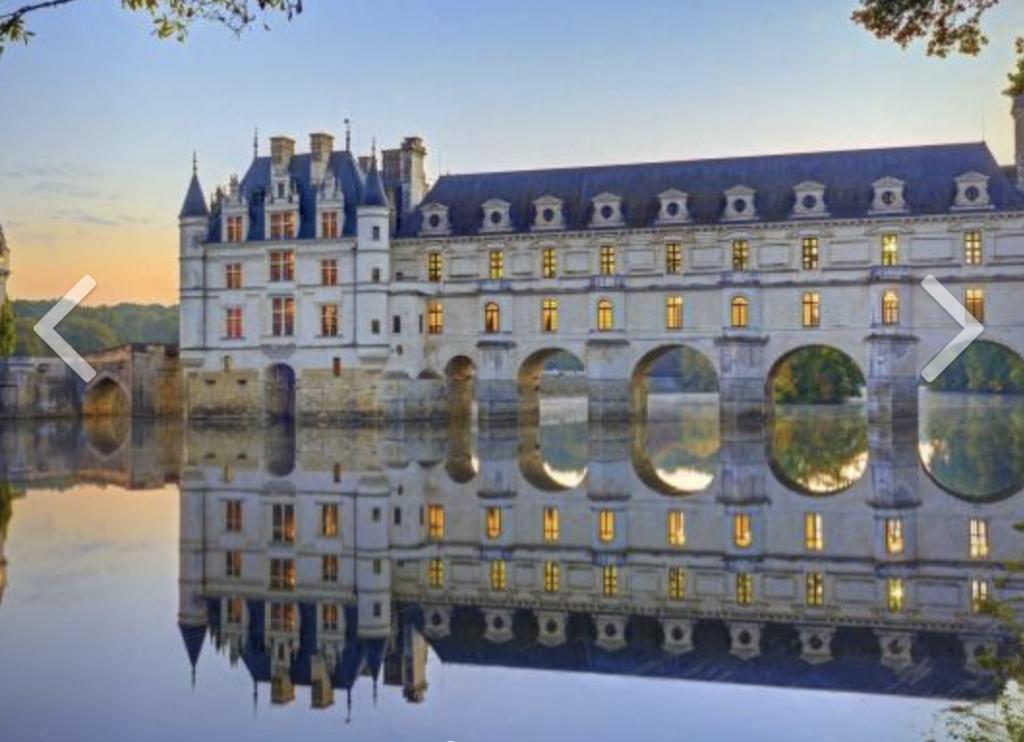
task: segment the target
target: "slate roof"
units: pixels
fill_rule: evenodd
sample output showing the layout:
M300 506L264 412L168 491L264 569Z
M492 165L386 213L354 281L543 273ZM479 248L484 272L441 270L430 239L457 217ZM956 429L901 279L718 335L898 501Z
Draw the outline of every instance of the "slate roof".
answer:
M873 198L872 183L888 175L906 182L905 198L911 215L933 215L949 213L956 192L954 178L972 171L988 176L991 201L997 210L1024 209L1024 197L1013 184L1011 172L1000 166L984 142L940 145L670 162L664 162L442 176L424 199L424 204L436 202L448 207L452 235L478 235L483 219L481 204L496 197L510 203L514 232L529 232L534 218L533 200L550 194L562 200L567 230L589 229L594 197L605 192L621 196L626 227L641 228L653 226L659 211L658 194L673 188L688 193L692 222L703 226L722 222L726 190L741 184L755 190L758 222L791 222L795 186L809 180L826 185L825 200L830 219L867 217ZM400 235L404 237L417 237L422 219L420 212L405 221Z
M205 197L197 174L193 173L192 178L179 214L179 219L199 217L209 217L209 212Z
M360 206L388 207L390 204L385 189L383 181L377 167L375 159L367 176Z

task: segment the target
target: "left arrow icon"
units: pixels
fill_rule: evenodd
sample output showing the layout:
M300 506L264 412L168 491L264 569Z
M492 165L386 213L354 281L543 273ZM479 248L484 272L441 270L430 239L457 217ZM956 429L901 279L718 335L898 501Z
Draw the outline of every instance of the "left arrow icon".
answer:
M34 330L39 336L58 356L87 383L95 378L96 372L81 355L56 332L55 327L98 285L91 276L86 275L35 325Z

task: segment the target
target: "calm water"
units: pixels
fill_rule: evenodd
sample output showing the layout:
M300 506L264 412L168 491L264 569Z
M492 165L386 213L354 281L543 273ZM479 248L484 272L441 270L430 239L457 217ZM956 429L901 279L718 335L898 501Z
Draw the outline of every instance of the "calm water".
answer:
M215 739L520 740L649 739L921 740L942 727L937 718L952 701L985 699L993 685L971 658L998 630L971 609L980 589L998 596L1018 587L998 584L998 560L1018 557L1024 544L1011 526L1024 516L1024 403L930 396L918 431L872 428L858 407L783 410L764 430L721 431L712 404L658 411L662 419L632 429L587 426L566 410L533 430L491 431L403 427L379 431L191 429L145 426L7 428L0 431L0 481L6 482L0 542L0 715L3 740Z

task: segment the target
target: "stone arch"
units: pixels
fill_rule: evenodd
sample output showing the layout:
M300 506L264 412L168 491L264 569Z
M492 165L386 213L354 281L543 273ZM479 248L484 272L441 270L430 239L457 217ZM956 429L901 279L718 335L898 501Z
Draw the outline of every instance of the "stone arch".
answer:
M673 354L680 354L683 376L694 374L694 382L700 381L701 391L711 394L718 394L720 387L719 375L712 360L699 350L687 344L681 343L672 343L658 346L646 352L635 364L631 377L631 390L633 398L633 409L638 420L646 419L648 415L648 397L650 393L650 375L657 365L667 359Z
M540 419L540 404L545 366L552 358L564 354L574 359L582 369L586 368L585 360L568 349L559 347L550 347L534 351L525 358L520 365L517 375L517 384L519 395L519 409L520 421L527 424L538 424Z
M842 407L834 410L789 410L777 412L766 440L766 460L773 477L784 489L799 495L816 498L836 496L851 490L868 474L870 461L869 430L867 416L858 412L846 412Z
M455 355L446 363L444 377L447 381L448 395L449 421L463 423L471 422L473 405L476 394L477 365L468 355Z
M266 416L273 420L294 420L296 412L296 374L290 365L279 363L271 366L267 369L265 377L265 404Z
M811 342L785 348L770 365L765 381L765 398L770 409L774 408L776 400L776 381L780 373L788 363L801 354L818 351L824 351L830 354L838 354L840 360L847 362L857 371L854 378L845 377L837 382L822 376L815 379L825 385L834 384L830 395L838 397L846 397L845 392L851 391L853 386L857 386L857 396L862 398L866 389L867 377L864 362L858 362L858 353L825 343ZM825 403L830 392L828 388L820 390L824 393L817 396L814 402L803 401L798 403L811 404ZM850 395L847 399L854 399Z
M719 412L716 405L709 406L679 420L646 423L641 422L633 426L633 440L631 458L633 471L641 482L654 492L671 497L692 496L709 492L720 476L721 437Z
M108 374L103 374L92 382L86 389L83 400L82 411L83 416L87 418L108 418L129 416L131 411L131 400L130 393L116 377Z

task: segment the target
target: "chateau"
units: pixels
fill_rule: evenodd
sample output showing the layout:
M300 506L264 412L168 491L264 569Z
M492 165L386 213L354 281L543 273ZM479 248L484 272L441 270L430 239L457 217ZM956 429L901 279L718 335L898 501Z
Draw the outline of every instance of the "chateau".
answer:
M425 177L425 144L410 136L397 148L359 158L324 133L312 134L309 152L300 154L289 137L272 137L270 157L255 155L246 172L207 199L195 173L181 211L181 342L191 417L294 417L325 420L442 418L454 406L475 400L482 420L509 422L535 416L544 362L560 351L575 355L584 371L591 420L618 420L644 413L647 370L668 350L686 346L708 359L718 376L723 419L758 419L770 412L769 380L777 366L800 348L826 345L848 354L866 376L869 411L874 419L915 418L920 371L960 330L947 313L919 285L934 274L986 327L984 339L1024 354L1024 102L1015 102L1019 165L1003 168L983 143L442 176L431 187Z

